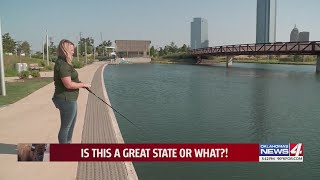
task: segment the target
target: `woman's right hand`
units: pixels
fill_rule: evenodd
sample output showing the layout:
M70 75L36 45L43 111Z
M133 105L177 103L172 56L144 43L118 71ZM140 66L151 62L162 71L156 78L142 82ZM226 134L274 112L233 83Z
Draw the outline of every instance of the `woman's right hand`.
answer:
M83 83L83 88L90 88L91 86L91 84L89 84Z

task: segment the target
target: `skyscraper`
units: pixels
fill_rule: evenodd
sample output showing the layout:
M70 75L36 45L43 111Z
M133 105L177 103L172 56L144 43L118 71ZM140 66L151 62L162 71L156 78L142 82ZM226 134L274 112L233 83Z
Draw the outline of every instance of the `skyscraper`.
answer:
M257 0L257 14L256 33L256 43L264 43L275 42L276 40L276 12L277 8L276 6L277 2L276 1L278 0Z
M209 46L208 35L208 23L206 19L202 18L194 18L192 23L191 21L191 40L190 45L191 43L191 49L194 49L207 47Z
M299 34L299 38L298 41L301 42L305 41L309 41L309 35L310 33L305 31L304 32L300 32Z
M290 35L290 42L298 42L299 36L299 31L297 27L296 28L296 24L295 26L291 32Z

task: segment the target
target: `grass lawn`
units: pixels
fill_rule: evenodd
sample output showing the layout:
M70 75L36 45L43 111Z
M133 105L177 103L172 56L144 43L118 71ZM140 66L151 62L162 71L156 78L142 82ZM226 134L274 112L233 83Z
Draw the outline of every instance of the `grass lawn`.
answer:
M22 62L21 63L33 64L35 63L42 67L45 67L41 70L44 71L52 70L53 65L52 62L50 66L47 66L46 64L46 60L45 62L41 59L31 58L23 56L25 57L14 56L16 55L8 56L10 55L4 55L4 63L5 75L6 77L10 77L19 76L16 74L18 74L15 68L16 63ZM21 57L21 61L20 60Z
M27 63L29 67L30 64L37 64L41 67L44 67L40 70L43 71L52 71L54 64L52 61L48 67L47 63L46 58L44 62L42 59L41 59L26 57L27 56L21 57L13 55L12 56L6 55L4 55L4 62L5 76L8 77L13 77L18 76L17 70L15 68L16 63ZM77 57L74 57L73 60L73 65L75 68L79 68L86 64L85 57L81 56L78 62ZM93 61L93 57L88 57L88 64L92 63Z
M35 78L25 79L24 82L6 82L6 96L1 96L0 94L0 106L7 105L11 104L25 97L44 86L54 81L52 77L49 78Z

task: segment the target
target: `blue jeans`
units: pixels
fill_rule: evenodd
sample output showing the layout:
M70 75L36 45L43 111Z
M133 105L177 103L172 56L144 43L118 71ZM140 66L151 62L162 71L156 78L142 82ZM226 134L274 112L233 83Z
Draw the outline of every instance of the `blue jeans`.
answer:
M74 128L77 116L77 101L70 101L58 98L53 97L52 99L54 104L55 104L56 108L58 108L60 112L61 124L58 136L59 143L62 144L70 144L72 141L73 130Z

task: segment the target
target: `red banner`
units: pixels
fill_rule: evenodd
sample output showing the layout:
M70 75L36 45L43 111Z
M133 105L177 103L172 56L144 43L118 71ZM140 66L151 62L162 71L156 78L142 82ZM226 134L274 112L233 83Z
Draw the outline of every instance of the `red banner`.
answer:
M141 161L159 161L192 162L211 162L209 161L218 162L259 162L259 144L50 144L50 161Z

